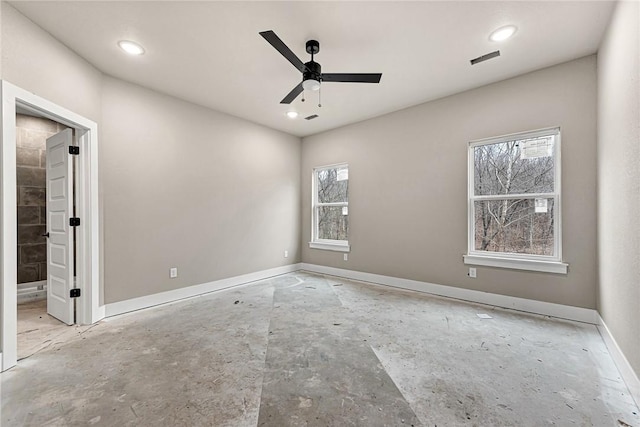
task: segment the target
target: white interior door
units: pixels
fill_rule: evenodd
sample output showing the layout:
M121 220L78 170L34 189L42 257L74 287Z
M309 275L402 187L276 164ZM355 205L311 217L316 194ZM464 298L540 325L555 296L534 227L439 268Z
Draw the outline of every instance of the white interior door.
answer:
M70 325L74 323L74 303L70 296L70 291L74 286L74 262L73 231L69 222L73 212L73 160L68 150L73 141L73 134L71 129L67 129L47 139L46 144L46 201L47 227L49 235L47 246L47 310L49 314L65 323Z

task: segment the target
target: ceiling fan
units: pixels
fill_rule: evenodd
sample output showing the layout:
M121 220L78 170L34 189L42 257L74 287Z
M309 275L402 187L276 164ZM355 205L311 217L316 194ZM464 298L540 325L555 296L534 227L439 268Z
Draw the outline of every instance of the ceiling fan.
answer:
M320 89L321 82L373 83L379 83L382 75L381 73L322 73L320 64L314 61L314 55L320 51L319 42L315 40L310 40L306 42L306 52L311 55L311 61L304 63L295 55L273 31L269 30L258 33L279 52L297 69L302 73L302 82L295 86L291 92L282 99L281 104L289 104L304 90L311 90L315 91Z

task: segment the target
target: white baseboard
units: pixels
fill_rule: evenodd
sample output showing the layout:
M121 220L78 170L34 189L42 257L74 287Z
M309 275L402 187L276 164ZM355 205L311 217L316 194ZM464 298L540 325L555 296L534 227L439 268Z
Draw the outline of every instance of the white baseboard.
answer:
M38 300L42 299L46 299L47 295L47 280L33 282L17 284L17 302L18 304L30 301ZM43 289L38 289L41 285Z
M408 290L510 309L598 325L602 323L596 310L520 298L461 288L350 270L303 263L298 263L233 277L122 301L106 304L104 310L107 317L147 308L228 288L247 284L256 281L300 270L329 275Z
M606 325L603 319L598 315L599 322L597 327L613 359L616 366L628 388L637 406L640 406L640 380L621 350L613 336Z
M284 266L219 280L150 295L117 302L111 303L105 305L105 316L108 317L177 301L183 299L198 296L204 294L250 283L256 281L300 270L300 264L293 264Z
M331 267L302 263L301 268L307 271L393 287L478 303L537 314L549 316L597 325L599 316L596 310L558 304L496 294L418 281Z

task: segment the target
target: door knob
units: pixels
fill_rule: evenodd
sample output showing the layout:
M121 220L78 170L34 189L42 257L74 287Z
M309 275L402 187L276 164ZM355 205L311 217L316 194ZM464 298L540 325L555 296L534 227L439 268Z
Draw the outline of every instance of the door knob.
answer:
M42 234L43 237L49 238L49 232L45 232L47 233Z

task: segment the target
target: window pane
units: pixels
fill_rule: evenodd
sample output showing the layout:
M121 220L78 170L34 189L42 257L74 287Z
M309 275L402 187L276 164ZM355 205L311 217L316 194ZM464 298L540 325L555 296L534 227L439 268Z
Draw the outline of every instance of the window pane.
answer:
M553 214L554 204L551 198L544 199L527 199L505 200L479 201L474 203L475 215L475 250L497 252L554 256L554 231Z
M348 216L342 206L322 206L318 208L318 239L341 240L348 240Z
M527 193L548 193L554 191L554 135L532 139L511 141L478 146L474 148L474 190L476 195L522 194Z
M338 168L318 170L317 173L317 178L318 200L321 203L348 202L348 169L345 167L340 167Z

